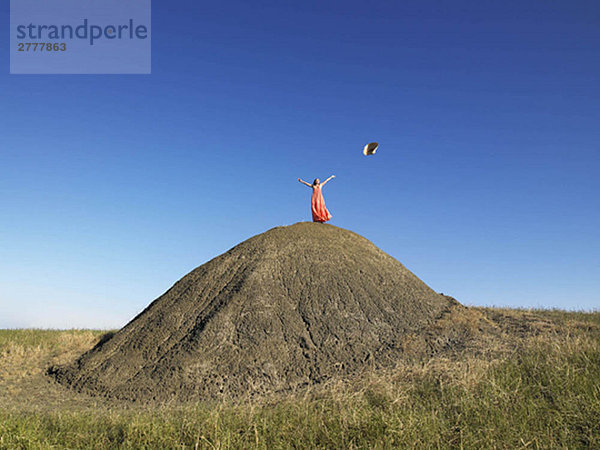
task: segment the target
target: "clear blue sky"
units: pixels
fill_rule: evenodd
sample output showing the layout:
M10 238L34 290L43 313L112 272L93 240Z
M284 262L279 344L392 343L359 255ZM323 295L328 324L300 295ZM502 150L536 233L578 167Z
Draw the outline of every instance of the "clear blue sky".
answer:
M324 190L333 225L356 231L399 260L438 292L449 293L465 304L578 309L600 308L600 3L596 1L455 1L449 2L245 1L152 3L152 74L119 76L9 75L8 32L0 37L0 235L0 327L120 327L186 273L251 236L271 228L310 219L310 191L295 180L338 175ZM373 139L382 143L375 157L362 157L362 146ZM0 21L8 27L8 1L0 5Z

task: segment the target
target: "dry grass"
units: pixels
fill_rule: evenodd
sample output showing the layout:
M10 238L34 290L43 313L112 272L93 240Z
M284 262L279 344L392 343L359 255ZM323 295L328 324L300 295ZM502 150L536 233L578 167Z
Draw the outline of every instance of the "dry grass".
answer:
M75 396L67 395L56 388L55 384L44 374L50 365L70 361L93 346L106 331L88 330L67 330L63 331L49 330L28 330L0 330L0 403L6 409L14 409L19 410L24 407L34 409L52 409L57 403L62 404L66 398L73 400L77 403L82 403Z
M48 366L70 360L96 343L104 333L93 331L0 330L0 448L140 448L394 448L401 447L448 448L600 448L600 313L569 313L557 310L545 311L471 308L466 316L447 314L421 336L412 336L406 341L407 358L393 370L366 373L351 380L333 380L309 391L240 404L204 403L181 405L135 405L79 395L51 381L44 373Z

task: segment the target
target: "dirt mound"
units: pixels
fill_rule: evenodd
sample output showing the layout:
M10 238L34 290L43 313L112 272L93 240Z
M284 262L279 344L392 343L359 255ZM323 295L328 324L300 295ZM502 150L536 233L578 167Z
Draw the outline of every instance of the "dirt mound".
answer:
M458 303L433 291L399 262L357 234L331 225L316 223L298 223L290 226L275 228L248 240L190 272L117 333L105 339L71 365L51 369L50 373L60 382L83 392L132 400L188 400L242 397L300 389L333 377L354 374L368 367L392 367L403 351L403 337L424 330Z

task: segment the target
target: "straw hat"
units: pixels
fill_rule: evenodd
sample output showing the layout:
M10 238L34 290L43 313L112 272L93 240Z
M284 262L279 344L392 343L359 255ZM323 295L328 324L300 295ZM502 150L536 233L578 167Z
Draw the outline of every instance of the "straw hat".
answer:
M379 145L377 142L373 142L366 145L363 150L363 154L366 156L369 155L373 155L376 151Z

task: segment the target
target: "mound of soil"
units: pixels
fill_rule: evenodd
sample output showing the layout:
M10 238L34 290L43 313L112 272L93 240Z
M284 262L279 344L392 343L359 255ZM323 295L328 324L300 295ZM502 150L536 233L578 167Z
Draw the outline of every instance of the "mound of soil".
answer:
M245 397L300 389L334 377L355 374L368 367L392 367L402 354L404 338L424 330L458 303L452 299L436 293L396 260L359 235L328 224L304 222L269 230L246 241L190 272L117 333L105 339L71 365L53 368L49 371L59 382L87 393L132 400L189 400Z

